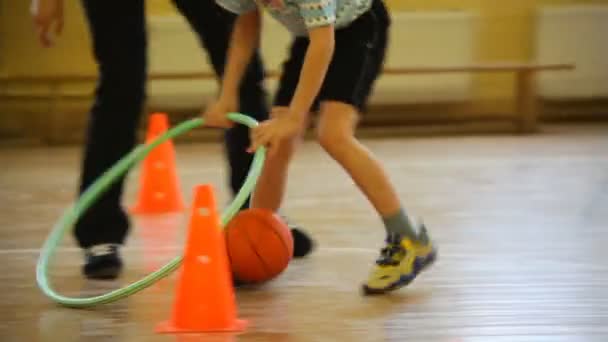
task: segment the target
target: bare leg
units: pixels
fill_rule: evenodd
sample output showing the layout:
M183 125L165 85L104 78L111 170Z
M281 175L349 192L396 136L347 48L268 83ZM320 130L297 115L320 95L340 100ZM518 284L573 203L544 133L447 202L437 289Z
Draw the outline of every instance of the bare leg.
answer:
M381 165L374 157L371 152L360 143L354 136L355 129L358 119L358 113L355 108L347 104L331 101L327 101L322 103L317 133L318 141L328 154L342 166L382 217L394 214L400 210L400 201L388 176Z
M266 160L261 174L258 180L252 199L252 208L263 208L278 211L281 206L286 187L288 167L297 146L301 140L301 136L293 139L294 140L284 142L278 149L277 153L273 156L268 156ZM277 111L275 107L274 113L281 112L285 112L285 110L278 109Z

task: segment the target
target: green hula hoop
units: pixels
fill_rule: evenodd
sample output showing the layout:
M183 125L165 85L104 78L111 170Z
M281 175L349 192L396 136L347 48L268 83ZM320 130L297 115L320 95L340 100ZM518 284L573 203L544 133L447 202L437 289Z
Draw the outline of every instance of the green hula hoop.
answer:
M48 279L48 267L50 260L65 234L91 205L108 189L110 185L127 172L134 165L142 160L156 147L166 141L202 125L205 121L201 118L195 118L184 122L174 127L147 144L143 144L138 146L97 179L80 197L75 204L66 210L49 235L43 246L37 263L36 278L38 286L45 295L56 302L67 307L81 308L110 303L134 294L148 287L171 273L179 267L182 261L183 256L178 256L156 271L135 282L124 287L98 296L83 298L73 298L60 295L50 287ZM265 148L260 148L255 154L249 173L243 185L232 202L223 212L221 218L223 227L233 218L252 191L261 172L265 156ZM247 126L251 128L257 126L258 122L250 117L237 113L229 113L228 118L233 121Z

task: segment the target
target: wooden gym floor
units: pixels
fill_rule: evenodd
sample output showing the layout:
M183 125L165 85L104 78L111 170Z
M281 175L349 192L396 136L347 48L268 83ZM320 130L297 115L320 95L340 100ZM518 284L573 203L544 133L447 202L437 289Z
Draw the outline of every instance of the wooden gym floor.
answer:
M384 297L361 297L359 287L380 247L383 234L380 222L341 170L312 143L305 143L293 165L285 213L312 232L320 246L310 258L293 262L283 276L261 288L238 291L239 315L252 324L243 335L196 335L180 337L154 334L154 326L170 316L175 276L122 301L88 310L67 309L51 303L36 287L34 271L39 250L51 226L73 199L80 154L77 148L7 148L0 150L0 258L0 341L428 341L608 341L608 125L587 126L548 126L541 135L509 136L432 137L370 140L365 142L383 160L410 211L424 218L440 249L439 261L409 287ZM55 287L68 296L85 296L105 291L139 278L180 253L186 224L180 215L137 219L124 252L128 270L122 280L114 282L89 282L80 278L81 255L68 237L51 270ZM222 204L228 199L224 184L224 165L220 145L177 145L179 174L186 199L190 201L193 185L207 182L215 185ZM127 202L134 200L137 172L131 173Z

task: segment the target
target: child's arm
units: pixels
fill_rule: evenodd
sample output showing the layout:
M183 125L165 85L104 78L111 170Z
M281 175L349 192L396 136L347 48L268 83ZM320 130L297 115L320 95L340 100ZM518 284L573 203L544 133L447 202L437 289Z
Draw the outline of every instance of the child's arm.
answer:
M250 2L254 6L248 9L236 18L230 40L225 67L221 83L221 90L219 98L216 102L207 109L203 115L206 126L227 127L234 126L226 117L227 112L234 112L238 110L238 101L240 84L246 69L258 45L261 27L260 14L254 2ZM234 9L231 11L239 13Z
M310 42L305 57L298 84L289 108L290 114L298 116L303 122L310 109L314 100L320 90L333 55L335 43L334 38L334 25L328 25L309 30L309 36Z
M318 94L320 90L324 80L334 52L335 44L334 35L336 16L337 0L298 0L299 10L307 28L310 42L305 57L298 84L290 105L290 112L295 115L304 116L308 114L315 98Z
M269 145L269 156L275 154L280 143L285 140L291 139L304 129L307 117L313 102L320 90L333 55L334 47L334 28L332 24L320 27L309 29L309 36L310 42L308 47L297 87L287 112L268 122L263 123L252 130L252 144L248 150L252 152L261 146Z
M237 98L241 80L259 43L261 22L260 24L260 12L256 9L239 16L236 20L231 37L223 79L222 81L221 98Z
M336 4L335 0L299 0L300 12L308 28L309 43L302 68L300 72L298 84L288 110L285 114L277 116L276 120L270 120L253 129L251 137L252 143L248 151L252 152L261 146L269 145L269 155L276 153L278 145L285 140L289 140L305 129L306 118L316 97L320 90L331 62L335 46L334 31Z
M30 11L36 27L38 38L43 47L50 47L53 45L53 41L50 35L53 33L56 35L60 35L63 29L64 13L63 9L64 5L63 0L32 0L30 8Z

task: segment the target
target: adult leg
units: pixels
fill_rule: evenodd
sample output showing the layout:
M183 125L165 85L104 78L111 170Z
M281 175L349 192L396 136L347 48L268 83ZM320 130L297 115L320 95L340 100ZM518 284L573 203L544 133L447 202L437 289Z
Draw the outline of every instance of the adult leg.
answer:
M86 190L99 176L133 148L136 140L136 131L141 114L145 95L146 63L146 38L143 0L122 1L114 0L103 1L83 0L82 2L88 22L94 49L94 56L98 66L99 78L95 94L95 99L89 115L89 121L81 175L80 193ZM129 229L129 219L121 206L124 178L121 178L93 205L77 223L75 229L75 237L82 248L89 249L88 259L84 269L85 274L92 277L115 277L122 266L117 251L117 245L123 244Z

